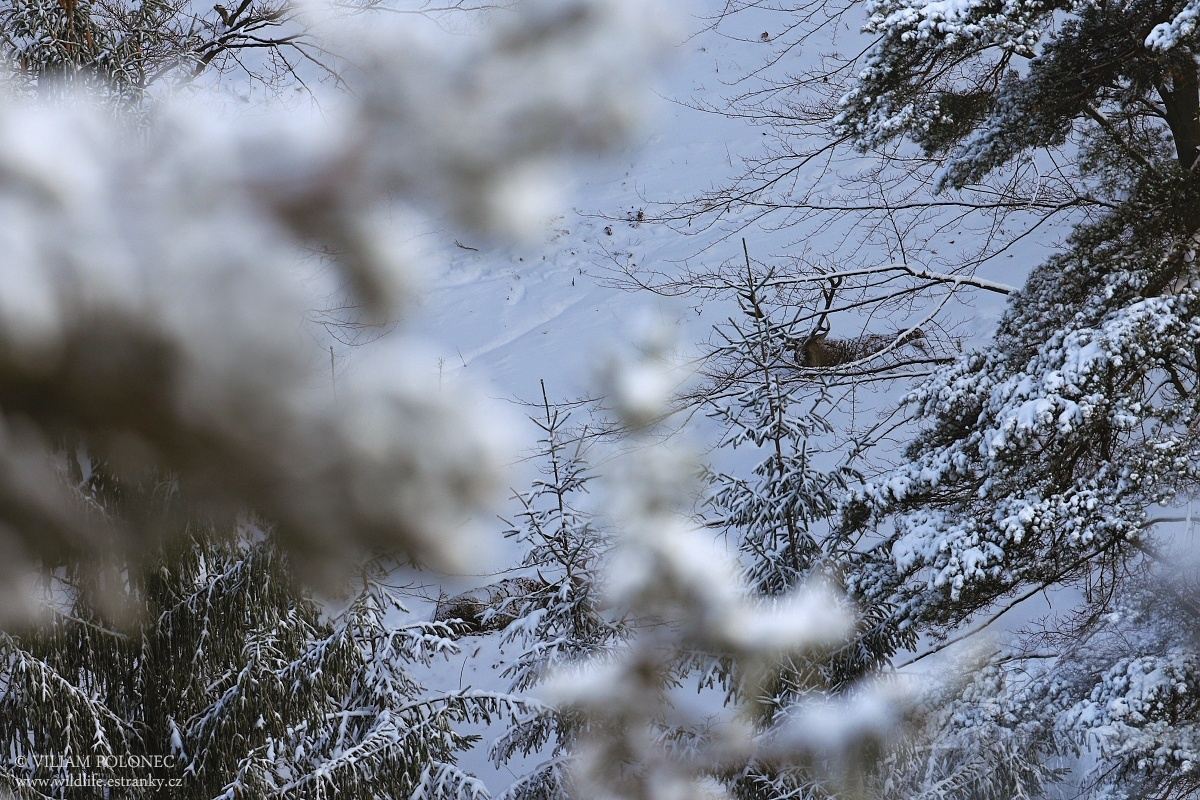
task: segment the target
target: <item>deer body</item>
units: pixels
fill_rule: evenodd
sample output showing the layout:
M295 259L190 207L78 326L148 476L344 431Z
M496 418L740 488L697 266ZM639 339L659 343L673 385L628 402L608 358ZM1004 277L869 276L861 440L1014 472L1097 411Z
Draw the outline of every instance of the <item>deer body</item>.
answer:
M797 361L800 366L811 368L827 368L839 366L866 358L890 348L894 345L896 349L902 346L912 344L924 350L923 340L925 335L920 329L915 329L900 336L881 334L865 334L856 338L847 339L829 338L827 329L815 331L797 347Z

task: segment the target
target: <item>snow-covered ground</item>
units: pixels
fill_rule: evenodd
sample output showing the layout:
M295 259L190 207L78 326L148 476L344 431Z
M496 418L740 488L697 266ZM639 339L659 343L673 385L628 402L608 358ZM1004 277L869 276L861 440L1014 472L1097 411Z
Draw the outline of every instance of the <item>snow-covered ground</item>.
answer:
M646 205L645 197L655 200L681 198L719 180L728 172L728 148L749 147L758 133L728 119L688 109L671 99L690 97L704 81L718 77L720 41L708 34L679 45L660 80L661 97L646 123L644 135L620 152L583 166L568 194L575 208L550 221L543 242L523 248L494 249L476 242L459 241L442 254L448 263L433 280L416 326L433 340L445 359L445 368L488 383L501 397L531 399L539 394L538 379L546 379L553 395L562 398L589 394L594 388L595 362L629 336L630 325L648 313L660 314L680 324L680 341L698 339L711 323L684 303L666 301L648 293L632 293L607 285L603 274L612 257L632 257L643 264L669 265L692 257L701 243L662 226L607 220L600 216L633 216ZM707 257L725 258L733 254L730 246L712 251Z

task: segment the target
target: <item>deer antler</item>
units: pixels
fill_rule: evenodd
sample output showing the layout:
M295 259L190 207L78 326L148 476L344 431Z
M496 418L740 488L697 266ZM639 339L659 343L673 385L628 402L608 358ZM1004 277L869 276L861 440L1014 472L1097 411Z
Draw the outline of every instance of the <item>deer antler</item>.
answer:
M809 335L808 342L824 337L830 332L831 328L829 317L836 298L836 294L843 281L843 277L831 277L821 289L823 306L813 330Z

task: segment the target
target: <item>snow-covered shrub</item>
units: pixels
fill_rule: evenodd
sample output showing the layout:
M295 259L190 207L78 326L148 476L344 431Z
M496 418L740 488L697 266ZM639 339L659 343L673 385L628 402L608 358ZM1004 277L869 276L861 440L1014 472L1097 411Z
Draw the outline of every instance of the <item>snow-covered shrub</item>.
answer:
M325 349L303 327L314 283L343 293L373 322L402 320L423 267L405 247L414 215L436 215L486 235L519 236L539 224L561 156L608 147L636 120L637 92L656 34L631 3L528 3L467 41L424 40L392 21L305 9L308 35L339 54L338 76L351 91L323 96L319 111L267 105L241 117L196 95L157 103L135 119L113 116L106 73L99 98L46 103L6 97L0 105L0 207L5 254L0 297L0 517L5 623L33 600L41 603L44 623L0 638L0 775L5 791L26 792L31 778L72 779L78 757L170 757L160 797L482 797L483 786L455 766L455 753L474 741L457 726L506 714L528 719L534 708L499 693L429 694L411 668L454 651L451 624L400 622L405 609L379 579L381 569L407 564L453 567L478 550L465 524L494 494L503 451L478 399L459 386L439 387L413 365L412 344L404 337L331 387L319 379ZM86 38L92 6L63 3L67 29ZM69 68L87 70L86 54L67 41L65 57ZM318 577L333 596L323 608L304 587ZM147 796L134 787L112 796ZM76 795L65 783L48 791Z

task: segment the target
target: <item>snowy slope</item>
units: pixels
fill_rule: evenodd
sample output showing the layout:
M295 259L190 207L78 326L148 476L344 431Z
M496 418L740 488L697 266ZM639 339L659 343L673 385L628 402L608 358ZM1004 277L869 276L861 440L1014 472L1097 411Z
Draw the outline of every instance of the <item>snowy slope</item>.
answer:
M757 134L727 120L684 108L664 98L694 92L696 75L716 72L715 58L695 41L680 46L645 136L621 153L584 166L584 176L571 191L576 209L553 220L542 244L522 249L450 249L447 266L433 282L419 324L447 356L448 366L489 382L505 396L531 398L538 393L537 379L546 378L557 396L585 395L591 390L594 360L628 335L629 326L641 313L660 313L689 324L681 339L701 328L686 316L697 316L683 304L666 302L647 294L634 294L604 285L603 273L611 253L631 253L643 263L671 263L691 256L698 243L664 227L606 220L594 215L624 216L644 207L643 193L651 197L678 196L704 188L724 170L727 143L737 135L751 141Z

